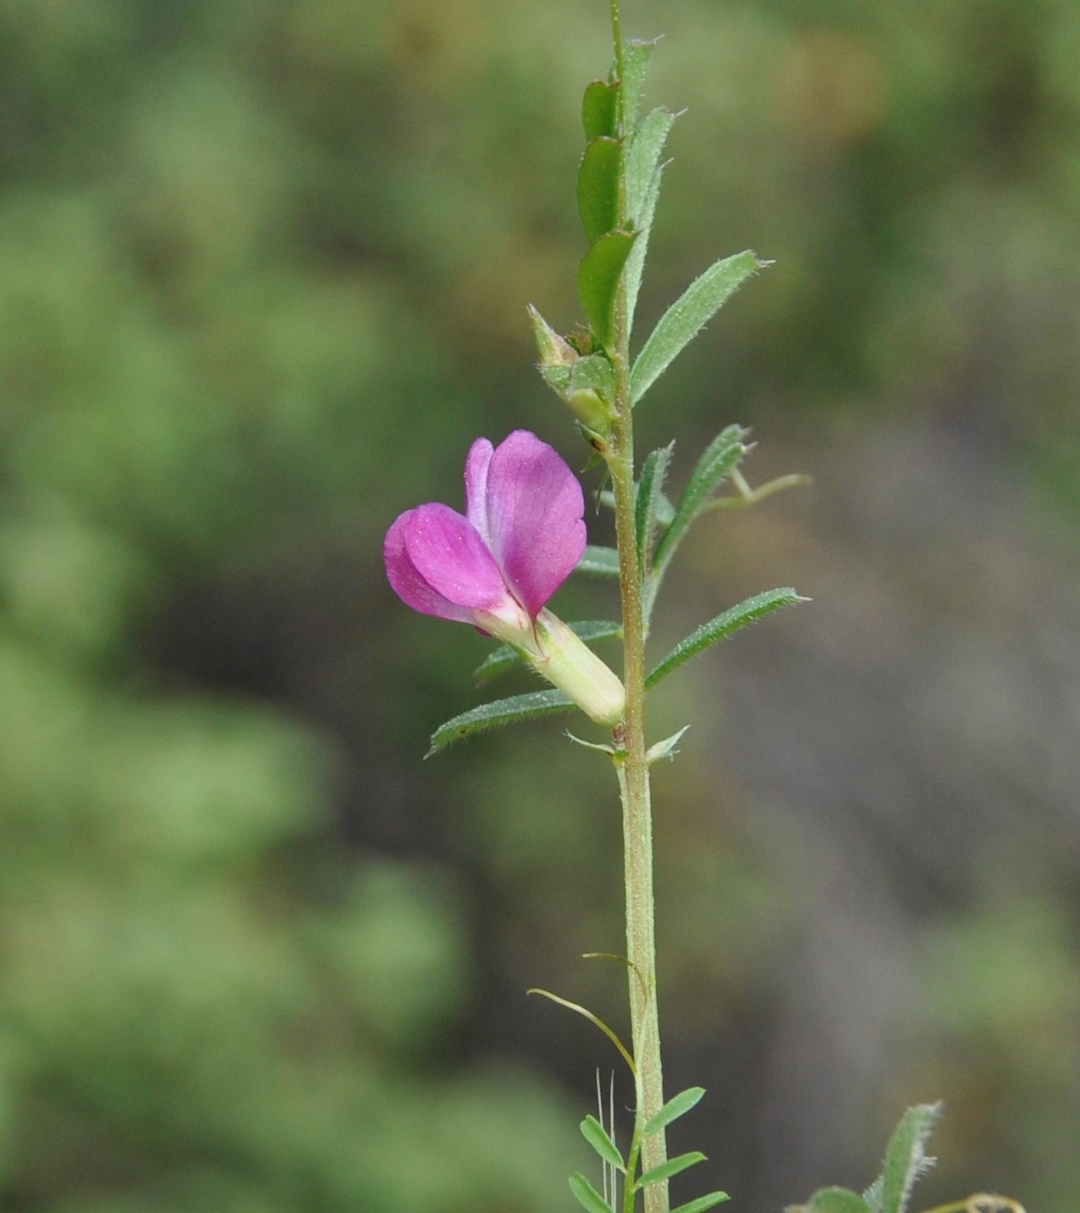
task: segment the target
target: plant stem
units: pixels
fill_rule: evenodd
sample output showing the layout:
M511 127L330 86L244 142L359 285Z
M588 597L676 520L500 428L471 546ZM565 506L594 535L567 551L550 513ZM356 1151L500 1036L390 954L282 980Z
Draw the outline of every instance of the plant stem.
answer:
M627 949L633 1054L637 1068L636 1131L664 1104L656 984L652 835L649 767L646 755L644 720L645 698L645 644L644 609L634 521L633 439L627 376L617 373L617 379L627 379L627 392L618 392L622 402L609 465L615 502L616 530L619 551L624 643L625 723L617 765L623 816ZM665 1134L659 1131L642 1141L642 1167L648 1171L666 1160ZM645 1213L666 1213L668 1206L666 1184L655 1184L645 1190Z
M621 77L622 71L622 41L618 0L611 0L610 9L616 71L617 76Z
M627 951L632 1047L637 1070L635 1140L640 1143L642 1172L650 1170L666 1162L666 1137L663 1130L643 1139L641 1129L664 1103L657 996L650 781L645 739L645 606L635 524L634 445L629 346L630 324L625 286L621 283L615 299L613 343L610 352L615 374L615 416L607 458L615 505L616 533L620 564L626 709L616 764L622 804ZM667 1183L657 1183L644 1189L645 1213L669 1213ZM617 0L611 3L616 70L621 73L622 49ZM625 176L620 183L619 214L625 212Z

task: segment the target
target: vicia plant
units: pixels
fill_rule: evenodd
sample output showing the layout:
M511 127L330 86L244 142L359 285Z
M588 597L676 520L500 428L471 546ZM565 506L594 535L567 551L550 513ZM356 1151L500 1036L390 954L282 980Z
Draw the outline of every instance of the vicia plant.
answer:
M388 579L402 600L421 613L471 625L501 642L477 673L485 680L522 661L552 687L483 704L442 725L432 736L430 753L482 730L576 709L611 731L608 742L585 744L608 755L617 775L622 809L626 919L626 951L631 1045L584 1008L544 991L537 991L588 1017L615 1043L634 1080L634 1127L625 1150L616 1144L612 1115L586 1116L580 1130L602 1160L601 1189L580 1173L570 1178L572 1192L588 1213L634 1213L640 1196L646 1213L670 1213L668 1181L705 1158L698 1150L668 1158L665 1129L697 1104L705 1092L696 1086L664 1099L655 958L650 766L673 754L678 735L649 744L646 734L646 691L685 662L742 627L801 599L790 587L767 591L728 608L690 634L650 668L645 652L654 605L672 559L691 526L705 513L746 506L805 479L788 475L752 490L740 468L750 451L746 432L734 424L723 429L697 461L677 500L664 491L674 445L654 449L638 465L634 442L634 409L673 361L736 290L766 264L748 251L717 261L685 289L631 356L633 319L664 167L660 159L675 116L663 107L640 113L643 80L654 44L622 41L617 0L610 0L615 62L607 76L588 85L581 110L586 144L577 177L577 203L587 244L576 283L586 324L564 336L530 308L543 379L574 414L580 434L604 465L606 488L597 498L614 512L616 548L586 546L583 491L571 469L551 447L529 432L515 430L496 447L483 437L473 442L465 465L465 515L441 504L423 504L399 516L384 542ZM926 1105L909 1110L889 1145L881 1177L862 1194L842 1188L822 1189L792 1213L905 1213L914 1181L929 1163L923 1151L937 1108ZM618 580L621 619L564 624L546 605L574 569ZM999 1197L976 1196L935 1213L1024 1213L1017 1204ZM624 649L621 680L587 645L616 636ZM728 1199L718 1190L683 1203L673 1213L702 1213Z

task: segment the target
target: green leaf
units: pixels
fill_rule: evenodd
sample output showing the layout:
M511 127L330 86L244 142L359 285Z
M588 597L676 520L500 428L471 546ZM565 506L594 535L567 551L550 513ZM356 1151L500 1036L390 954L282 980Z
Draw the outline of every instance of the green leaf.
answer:
M602 546L587 545L575 571L593 575L618 578L620 574L619 556L616 549Z
M583 96L582 109L582 120L586 142L602 137L617 137L617 113L618 85L602 80L595 80L588 85Z
M626 170L627 216L637 230L648 230L643 213L646 195L657 171L662 151L675 119L676 115L662 107L651 111L640 124L629 143L626 158Z
M634 363L631 374L631 397L635 404L644 396L648 389L738 287L764 265L752 251L745 251L717 262L696 279L666 311L647 340Z
M625 46L623 56L623 73L621 82L623 97L623 117L626 134L632 133L636 127L647 66L656 42L650 41L631 40Z
M582 1134L603 1161L625 1174L626 1166L621 1154L604 1127L594 1116L587 1115L579 1127Z
M577 204L585 235L590 244L600 236L615 228L619 219L618 209L622 153L622 142L608 137L600 137L588 144L579 167L577 182Z
M902 1118L887 1147L880 1183L881 1213L905 1213L912 1189L917 1179L933 1165L934 1160L926 1155L925 1148L941 1109L940 1104L918 1105L907 1110Z
M507 643L495 649L473 673L473 678L479 683L485 683L519 664L522 659L516 650ZM572 631L586 643L613 638L620 638L622 634L621 625L615 621L580 621L567 624Z
M645 460L635 493L635 530L639 564L644 573L647 568L662 492L663 483L675 447L673 442L666 447L652 451Z
M656 550L653 565L660 572L670 560L686 532L707 500L730 472L749 451L746 442L747 432L735 424L725 428L703 453L688 481L669 525Z
M651 687L694 656L736 631L784 606L807 601L788 587L758 594L730 608L699 628L674 647L647 676L646 687Z
M832 1187L817 1190L806 1205L795 1207L799 1213L871 1213L866 1200L855 1192L839 1187Z
M693 1109L700 1101L705 1093L705 1089L700 1087L692 1087L681 1092L668 1101L651 1117L642 1130L643 1136L647 1137L661 1130Z
M627 260L626 273L627 307L628 326L632 331L637 302L648 246L648 242L660 190L662 169L658 169L650 186L642 210L642 218L640 227L641 237L636 242Z
M612 345L614 301L620 277L635 239L635 233L620 230L606 232L595 240L579 265L578 278L578 291L589 323L599 344L607 350Z
M585 1177L578 1172L569 1178L569 1185L574 1196L588 1213L613 1213L611 1207L602 1197Z
M675 116L668 111L658 109L651 112L635 133L628 150L626 167L627 183L627 207L629 220L640 234L627 261L625 280L626 284L628 325L632 327L653 222L660 191L663 169L658 160Z
M528 721L573 710L575 705L562 691L551 689L514 696L485 704L457 716L441 725L431 737L430 747L425 757L430 757L462 739L481 732L511 724Z
M729 1194L718 1191L696 1199L671 1210L671 1213L703 1213L707 1210L730 1199Z
M696 1151L683 1154L671 1159L643 1174L635 1184L635 1189L640 1189L652 1184L665 1181L682 1172L690 1167L706 1160L706 1156L702 1153Z

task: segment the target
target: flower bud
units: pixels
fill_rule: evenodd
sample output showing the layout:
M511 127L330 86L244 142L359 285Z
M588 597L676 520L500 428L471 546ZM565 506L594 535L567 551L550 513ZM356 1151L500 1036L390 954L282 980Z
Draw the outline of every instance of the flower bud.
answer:
M527 308L539 354L541 368L544 372L553 367L571 367L579 356L564 338L555 332L534 306L529 304Z
M609 434L613 415L611 407L598 387L598 377L595 373L580 375L580 364L593 362L591 358L584 358L561 336L557 334L533 306L529 305L528 310L540 358L540 370L549 385L580 419L587 429L598 435Z

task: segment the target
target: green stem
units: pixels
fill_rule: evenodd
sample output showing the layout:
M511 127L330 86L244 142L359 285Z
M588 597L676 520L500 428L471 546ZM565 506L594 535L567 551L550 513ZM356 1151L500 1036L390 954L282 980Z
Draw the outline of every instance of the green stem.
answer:
M627 415L616 427L610 465L615 502L617 540L620 553L626 697L625 721L617 766L623 817L628 982L633 1052L636 1064L636 1132L664 1105L657 997L650 782L645 740L645 676L644 613L634 527L632 425ZM665 1133L657 1132L642 1141L642 1169L650 1170L666 1161ZM655 1184L645 1190L645 1213L668 1213L667 1184Z
M621 78L623 65L622 57L623 53L623 46L621 33L618 0L611 0L610 9L616 71L617 77Z
M626 704L616 763L622 804L629 1001L633 1052L636 1065L636 1110L635 1139L640 1142L642 1172L650 1170L666 1162L666 1138L663 1130L644 1138L642 1128L664 1103L657 997L652 831L649 766L646 756L645 729L646 623L642 579L635 529L634 446L629 343L630 328L625 284L620 286L616 297L611 355L615 374L615 418L606 457L611 477L620 565ZM644 1190L645 1213L669 1213L667 1183L657 1183ZM622 47L617 0L611 0L616 70L621 75ZM621 181L619 206L620 218L625 210L625 179Z

